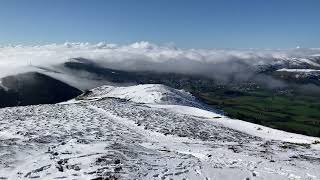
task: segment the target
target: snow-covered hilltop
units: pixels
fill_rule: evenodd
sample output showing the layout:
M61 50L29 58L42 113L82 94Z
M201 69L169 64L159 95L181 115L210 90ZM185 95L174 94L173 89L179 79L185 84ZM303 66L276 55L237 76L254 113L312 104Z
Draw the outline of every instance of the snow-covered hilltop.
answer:
M196 179L320 179L320 139L285 132L237 120L233 120L208 110L189 93L159 85L140 85L128 87L121 87L103 86L87 92L74 100L59 104L8 108L0 109L0 179L26 179L30 178L43 179Z
M150 104L155 104L178 105L198 107L203 106L197 99L188 92L181 90L177 90L164 85L158 84L143 84L145 85L140 85L124 87L107 86L103 86L93 89L81 97L88 100L93 99L97 99L110 97L124 99L132 101L132 102Z

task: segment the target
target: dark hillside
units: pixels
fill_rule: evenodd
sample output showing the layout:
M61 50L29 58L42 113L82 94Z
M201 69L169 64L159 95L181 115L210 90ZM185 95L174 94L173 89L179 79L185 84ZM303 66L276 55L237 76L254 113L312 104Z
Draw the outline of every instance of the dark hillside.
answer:
M12 76L8 76L1 79L3 87L0 87L0 107L17 106L31 105L42 104L48 104L61 102L75 97L82 93L81 91L64 83L60 81L43 74L35 72L30 72Z

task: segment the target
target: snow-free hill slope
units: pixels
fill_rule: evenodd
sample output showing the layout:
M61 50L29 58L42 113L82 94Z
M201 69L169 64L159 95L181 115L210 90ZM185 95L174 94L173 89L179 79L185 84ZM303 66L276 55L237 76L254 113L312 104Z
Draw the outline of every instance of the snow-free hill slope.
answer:
M261 180L302 179L315 180L320 178L320 152L316 145L320 139L283 132L237 120L232 120L213 112L193 107L198 104L191 95L183 91L176 90L159 85L140 85L129 87L114 87L106 86L94 89L78 98L63 104L17 107L0 109L0 179L129 179L141 179L145 180L158 179L176 179L205 180L221 179L225 180L244 179ZM283 137L288 137L290 141L299 139L298 143L288 143Z
M39 104L51 104L65 101L73 98L81 94L81 91L63 82L44 74L36 72L29 72L0 78L0 107L6 107L15 106L22 105L20 106Z

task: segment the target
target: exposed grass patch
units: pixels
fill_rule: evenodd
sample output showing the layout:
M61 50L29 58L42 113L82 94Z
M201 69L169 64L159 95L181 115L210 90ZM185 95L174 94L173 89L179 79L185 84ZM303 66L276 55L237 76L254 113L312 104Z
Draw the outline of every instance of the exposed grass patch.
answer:
M223 110L231 117L279 129L291 132L320 137L320 97L317 97L296 94L292 95L281 94L281 95L275 93L271 91L263 90L257 90L246 92L236 93L232 93L232 95L227 95L223 89L218 91L199 93L198 96L208 104Z

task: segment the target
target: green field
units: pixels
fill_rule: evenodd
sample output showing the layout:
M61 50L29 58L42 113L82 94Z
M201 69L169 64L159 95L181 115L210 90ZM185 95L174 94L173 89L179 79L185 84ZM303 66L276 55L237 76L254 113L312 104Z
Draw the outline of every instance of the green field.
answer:
M196 95L208 104L223 110L230 117L252 122L270 127L287 131L297 133L320 137L320 96L309 96L298 94L278 94L271 91L261 90L257 90L246 92L236 92L230 93L230 90L221 89L211 92L201 92Z

